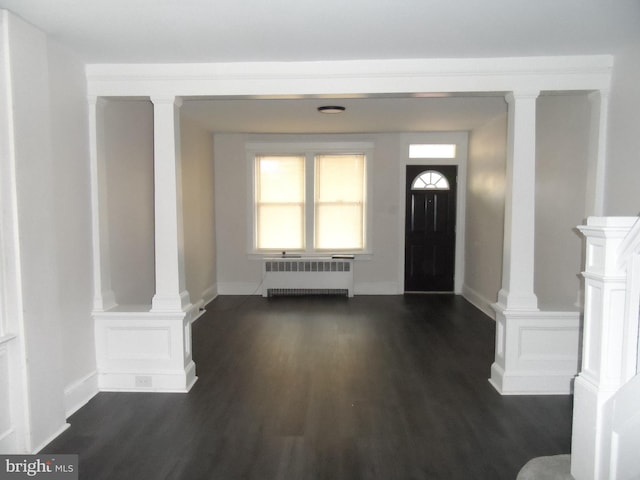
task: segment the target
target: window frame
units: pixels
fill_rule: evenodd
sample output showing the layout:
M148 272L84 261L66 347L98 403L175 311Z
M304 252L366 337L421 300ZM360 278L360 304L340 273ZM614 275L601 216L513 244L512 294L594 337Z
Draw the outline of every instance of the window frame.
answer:
M372 254L372 238L371 231L372 207L371 168L374 150L373 142L256 142L246 144L246 159L249 173L248 184L248 229L247 250L249 258L255 258L260 259L277 255L282 255L282 250L276 249L257 249L257 239L256 184L256 156L265 155L300 155L305 157L305 184L304 249L286 250L287 254L309 257L327 257L334 253L339 254L349 254L359 258L366 258ZM315 156L320 155L335 155L337 154L353 154L364 155L364 190L363 221L364 249L315 249Z
M255 247L256 251L269 251L277 249L259 248L257 247L260 228L258 220L261 207L272 206L278 204L282 206L286 205L297 206L301 216L297 218L302 221L300 232L301 236L300 240L302 245L306 245L306 233L305 222L307 197L306 186L307 164L306 157L301 154L279 154L275 155L271 154L257 154L254 158L253 206L254 216L254 223L253 221ZM302 202L292 203L294 202L270 202L262 200L258 198L262 185L262 179L259 173L260 169L258 165L259 161L265 158L273 159L280 158L295 158L302 161L302 183L301 188ZM291 247L287 250L294 251L298 251L301 249Z
M421 173L414 178L411 185L411 190L429 190L433 191L444 190L450 190L450 185L446 177L439 172L435 170L430 169L426 169ZM427 173L431 176L430 181L432 183L427 183L423 178ZM417 180L420 180L426 185L422 186L416 186ZM439 178L434 182L433 182L432 178L433 174L437 174ZM438 183L444 181L445 186L439 186Z

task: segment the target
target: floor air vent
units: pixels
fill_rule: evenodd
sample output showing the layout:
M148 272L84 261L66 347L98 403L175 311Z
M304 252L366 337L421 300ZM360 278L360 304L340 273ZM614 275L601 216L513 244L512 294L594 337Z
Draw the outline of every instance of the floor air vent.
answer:
M316 259L291 259L283 258L281 259L265 259L263 269L263 297L280 295L340 295L353 296L353 259Z

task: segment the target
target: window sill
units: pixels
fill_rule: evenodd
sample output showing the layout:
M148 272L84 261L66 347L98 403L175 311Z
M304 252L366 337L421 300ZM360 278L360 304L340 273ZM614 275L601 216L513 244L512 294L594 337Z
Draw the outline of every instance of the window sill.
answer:
M369 252L353 253L346 252L322 253L306 253L302 252L298 253L289 253L284 256L280 253L275 252L271 253L266 252L262 253L252 252L254 253L248 253L247 258L250 260L255 260L260 261L265 259L284 258L289 258L294 259L298 258L311 259L331 259L332 255L353 255L355 261L369 261L373 259L373 254Z

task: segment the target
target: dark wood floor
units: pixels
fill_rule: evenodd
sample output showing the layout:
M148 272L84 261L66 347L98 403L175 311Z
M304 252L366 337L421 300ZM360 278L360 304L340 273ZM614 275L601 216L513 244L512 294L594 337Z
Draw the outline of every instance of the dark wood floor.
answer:
M365 479L465 479L514 480L519 469L532 457L570 452L572 396L500 396L487 381L493 357L494 323L460 297L435 295L338 298L303 298L218 297L193 327L194 353L199 380L189 394L101 393L69 419L71 426L42 453L78 453L81 480L208 479L348 480Z

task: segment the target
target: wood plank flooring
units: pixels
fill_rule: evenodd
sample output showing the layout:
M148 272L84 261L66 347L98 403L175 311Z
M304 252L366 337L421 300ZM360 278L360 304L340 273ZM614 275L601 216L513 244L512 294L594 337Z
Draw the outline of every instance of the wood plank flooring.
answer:
M81 480L167 479L354 480L468 479L514 480L519 469L532 457L565 453L570 451L572 396L500 396L487 381L494 352L494 323L459 296L447 295L422 296L361 296L350 299L309 297L264 299L260 297L219 297L209 305L207 313L193 325L194 354L199 380L189 394L101 393L69 419L71 427L46 448L42 453L78 453Z

